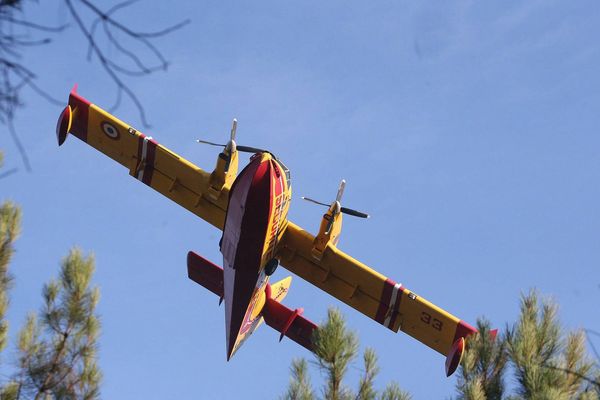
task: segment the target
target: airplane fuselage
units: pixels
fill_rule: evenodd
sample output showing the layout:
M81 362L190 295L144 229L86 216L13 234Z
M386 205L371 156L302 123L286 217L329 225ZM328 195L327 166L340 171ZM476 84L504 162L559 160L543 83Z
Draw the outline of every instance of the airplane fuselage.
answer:
M260 153L253 155L250 162L237 177L230 190L229 200L221 244L221 251L223 255L224 281L224 298L226 315L227 354L228 360L242 343L262 321L260 313L265 302L265 290L269 277L265 271L265 266L273 260L277 244L285 229L291 194L291 185L287 168L270 153Z

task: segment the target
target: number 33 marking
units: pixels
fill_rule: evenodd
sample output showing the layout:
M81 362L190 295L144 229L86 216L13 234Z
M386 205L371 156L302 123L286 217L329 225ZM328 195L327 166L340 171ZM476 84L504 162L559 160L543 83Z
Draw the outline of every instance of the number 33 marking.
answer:
M426 324L430 325L435 329L439 331L441 331L443 326L443 323L439 320L435 318L432 318L432 316L426 312L422 312L420 320Z

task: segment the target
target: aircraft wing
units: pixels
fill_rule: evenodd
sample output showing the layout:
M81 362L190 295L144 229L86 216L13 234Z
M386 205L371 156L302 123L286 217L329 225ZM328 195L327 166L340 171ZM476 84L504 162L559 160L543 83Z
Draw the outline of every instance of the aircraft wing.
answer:
M126 167L131 175L218 228L222 230L228 199L228 191L225 187L215 200L208 195L210 173L206 172L158 143L151 137L144 134L77 94L74 88L69 97L69 104L58 121L57 133L61 145L69 132Z
M401 330L447 357L451 356L456 342L472 333L477 332L474 328L458 318L438 307L387 277L377 272L333 246L328 246L320 260L315 259L311 253L315 237L290 221L278 249L278 254L281 263L285 268L395 332Z

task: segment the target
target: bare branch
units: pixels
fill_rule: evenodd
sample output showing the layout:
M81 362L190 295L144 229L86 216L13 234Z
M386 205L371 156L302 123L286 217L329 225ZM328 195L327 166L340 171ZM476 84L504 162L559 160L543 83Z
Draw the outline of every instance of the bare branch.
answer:
M21 157L23 163L28 173L32 171L30 162L26 151L20 139L16 133L14 126L14 115L11 111L6 122L8 127L9 132L14 142Z
M600 388L600 382L599 382L584 375L576 371L575 371L565 368L558 367L553 365L545 364L544 363L543 367L563 372L574 375L587 382Z
M88 0L64 0L76 24L88 42L88 50L87 57L90 61L94 54L103 68L117 87L117 95L116 106L121 103L123 93L127 95L137 108L144 126L149 126L143 106L140 100L120 76L144 76L160 70L166 70L168 63L166 59L150 39L166 35L188 24L190 20L185 20L164 29L153 32L137 32L113 18L115 13L133 4L136 0L129 0L119 3L105 12ZM123 55L135 65L134 69L128 67L109 58L99 44L97 34L101 23L107 42L115 47L119 54ZM158 61L157 65L150 64L142 59L138 54L126 48L122 41L117 39L115 33L119 32L123 34L149 51ZM90 25L87 27L75 2L82 4L96 16Z
M594 344L590 338L590 334L595 336L600 337L600 333L590 329L584 329L589 344L595 356L598 363L600 363L600 354L597 350Z
M17 172L18 172L18 168L14 167L16 168L12 168L4 172L0 173L0 180L6 178L11 175L12 175Z
M117 13L134 4L138 0L125 0L104 11L90 0L63 0L76 26L87 42L88 48L87 59L97 58L102 68L116 87L116 98L113 110L121 104L124 95L129 98L137 109L143 126L150 127L142 102L127 83L126 78L148 75L161 70L166 70L169 64L163 54L155 45L152 40L176 31L189 23L187 19L160 30L148 32L137 31L116 18ZM24 147L15 131L13 123L17 109L23 105L21 101L21 90L27 87L52 104L63 105L63 101L57 100L38 85L36 74L19 61L24 48L48 44L52 39L48 37L36 37L34 33L49 34L57 34L63 32L69 24L49 26L22 18L21 0L0 0L0 122L7 125L11 136L20 154L26 170L31 172L31 167ZM108 44L116 49L117 57L110 57L103 47ZM118 60L118 56L123 56L123 60ZM97 29L102 25L102 30Z
M4 21L17 25L19 25L35 29L35 30L48 32L55 33L61 32L69 26L66 24L59 26L55 27L51 27L35 23L29 21L16 19L9 16L9 17L4 18Z

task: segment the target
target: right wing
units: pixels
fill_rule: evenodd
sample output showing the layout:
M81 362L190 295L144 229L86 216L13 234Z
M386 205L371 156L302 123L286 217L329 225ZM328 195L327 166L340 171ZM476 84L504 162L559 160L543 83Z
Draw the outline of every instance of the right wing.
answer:
M320 260L315 258L311 253L315 237L290 221L279 245L277 255L285 268L393 331L401 330L445 356L452 362L456 355L459 359L462 352L454 351L459 340L477 331L473 327L387 277L383 275L331 245L327 246ZM446 369L451 373L453 369Z
M218 193L218 197L210 194L209 187L210 173L206 172L158 143L151 137L145 135L79 95L74 88L69 97L69 104L62 114L57 126L57 134L60 145L66 139L67 133L70 133L129 169L129 174L218 228L222 230L228 201L228 188L226 187Z

